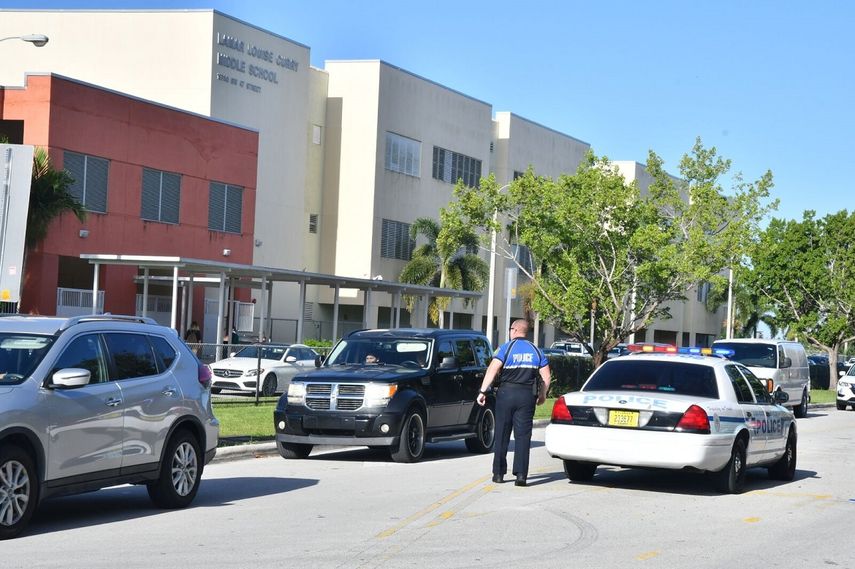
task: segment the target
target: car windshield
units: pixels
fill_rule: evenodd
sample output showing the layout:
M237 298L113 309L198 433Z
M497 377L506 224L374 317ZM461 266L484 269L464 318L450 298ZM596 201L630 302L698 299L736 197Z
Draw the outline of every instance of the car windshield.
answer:
M287 349L287 346L248 346L235 353L234 357L249 358L258 359L260 350L262 360L263 359L278 360L282 359Z
M54 341L54 337L20 334L0 333L0 385L20 383L31 374L41 361Z
M732 349L735 353L728 358L749 367L777 368L777 352L775 344L746 343L736 342L715 342L714 347L721 348Z
M630 357L607 361L595 372L584 386L583 391L651 391L718 399L718 391L713 367L664 359L658 361L650 360L635 360Z
M377 338L357 338L343 340L337 344L326 361L324 365L399 365L411 367L425 368L430 364L429 359L431 340L398 338L399 339Z

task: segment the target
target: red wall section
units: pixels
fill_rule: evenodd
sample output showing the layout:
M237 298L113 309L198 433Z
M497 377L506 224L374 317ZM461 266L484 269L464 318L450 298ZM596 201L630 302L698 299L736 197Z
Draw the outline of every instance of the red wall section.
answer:
M82 225L72 214L64 214L52 224L48 235L26 268L26 287L22 304L43 311L55 304L58 256L78 256L83 253L103 253L176 256L252 264L258 137L256 132L130 97L53 75L29 76L25 89L7 89L0 91L0 119L24 120L24 143L48 147L55 166L62 167L64 150L109 159L107 214L89 212ZM181 190L179 224L144 221L140 218L142 173L143 167L181 174ZM208 230L209 184L211 180L243 187L242 231L240 235ZM107 291L105 311L133 313L135 288L132 280L135 270L109 267L102 287ZM222 249L231 249L231 257L223 258ZM80 229L88 229L88 237L80 238ZM46 290L33 291L35 281Z

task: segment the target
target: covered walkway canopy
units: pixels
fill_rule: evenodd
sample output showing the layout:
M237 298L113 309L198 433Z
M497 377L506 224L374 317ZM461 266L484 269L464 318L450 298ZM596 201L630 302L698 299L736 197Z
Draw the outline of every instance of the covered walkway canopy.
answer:
M225 286L260 289L260 332L264 332L270 320L272 282L290 282L299 284L299 304L296 340L300 343L303 339L303 307L305 303L307 285L327 286L334 289L333 318L333 339L338 338L338 314L341 289L356 289L365 293L365 304L369 303L371 292L387 292L393 297L394 326L400 326L401 295L459 298L477 300L483 293L408 284L381 280L347 277L302 271L179 257L106 254L81 254L80 258L94 264L93 298L97 298L100 265L135 266L143 271L142 277L143 291L142 316L146 316L149 281L172 281L171 327L183 332L186 327L187 313L186 309L182 311L180 329L178 325L178 306L179 282L182 286L182 307L192 306L193 284L219 285L217 330L224 330L227 299ZM150 275L150 269L172 269L172 278ZM368 324L364 314L362 326L367 328ZM428 307L425 301L423 308L426 317ZM93 314L97 304L93 302Z

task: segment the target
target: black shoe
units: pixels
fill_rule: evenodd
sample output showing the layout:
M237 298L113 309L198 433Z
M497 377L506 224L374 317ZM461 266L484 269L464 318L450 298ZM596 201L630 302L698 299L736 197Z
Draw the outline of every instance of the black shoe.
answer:
M515 482L515 486L519 486L523 487L527 486L527 482L525 477L519 476L517 476Z
M503 477L503 475L495 474L493 474L492 478L492 482L497 483L502 483L504 482Z

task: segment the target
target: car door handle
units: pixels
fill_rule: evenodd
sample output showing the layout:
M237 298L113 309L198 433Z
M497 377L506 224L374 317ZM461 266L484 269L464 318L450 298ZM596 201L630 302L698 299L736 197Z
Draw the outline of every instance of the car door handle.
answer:
M476 379L481 380L484 378L485 374L483 373L476 373L475 376Z
M164 389L161 393L166 396L170 397L174 395L176 391L174 388L170 387L165 389Z
M747 412L747 411L745 412L746 418L751 419L753 416L751 412Z
M454 375L453 378L454 380L458 380L459 381L463 379L463 375Z
M111 398L106 400L106 405L111 407L115 407L119 406L122 402L122 398Z

